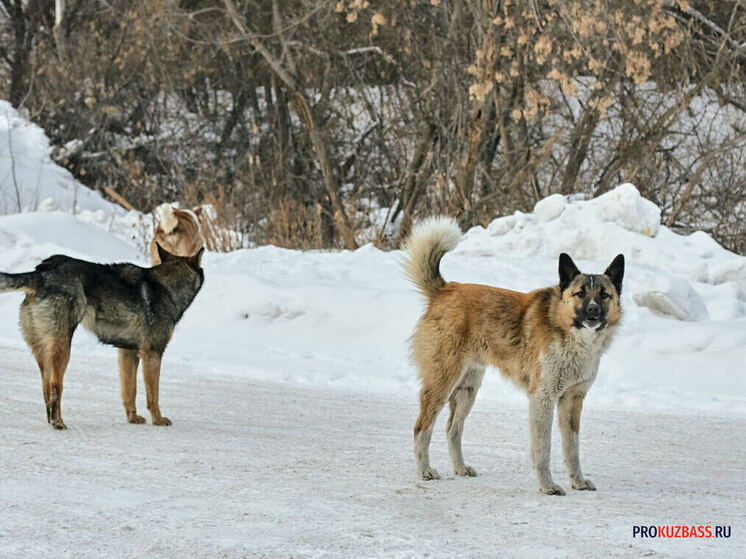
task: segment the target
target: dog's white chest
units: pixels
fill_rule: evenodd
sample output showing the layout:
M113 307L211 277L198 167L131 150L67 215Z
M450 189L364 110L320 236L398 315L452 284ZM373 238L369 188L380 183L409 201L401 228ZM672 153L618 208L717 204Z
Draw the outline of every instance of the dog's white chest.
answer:
M558 341L551 344L547 352L542 355L542 378L561 391L572 385L584 382L593 382L597 373L599 361L605 345L605 337L602 333L598 333L587 329L582 329L577 334L562 342Z

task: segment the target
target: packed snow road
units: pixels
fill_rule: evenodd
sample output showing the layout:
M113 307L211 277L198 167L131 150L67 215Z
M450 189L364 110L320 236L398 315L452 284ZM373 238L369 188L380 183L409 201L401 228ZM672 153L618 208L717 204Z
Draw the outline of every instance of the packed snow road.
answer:
M581 447L585 473L599 486L596 493L569 491L565 498L539 495L530 464L526 406L479 398L468 423L464 443L466 460L480 472L478 478L464 479L448 475L436 483L417 480L411 449L411 429L418 408L414 392L393 396L260 382L192 365L186 355L166 355L161 384L161 408L175 423L169 428L126 424L120 400L114 349L74 353L66 376L63 410L69 431L57 432L46 425L38 372L27 349L15 341L3 341L3 406L0 410L0 511L0 554L4 557L498 557L700 556L744 557L746 418L606 411L594 403L592 390L585 406ZM632 537L634 525L731 525L730 539L644 539ZM441 416L432 445L433 465L446 475L450 470ZM555 479L569 490L557 443L552 458ZM484 382L500 382L493 370ZM140 383L139 409L146 412Z

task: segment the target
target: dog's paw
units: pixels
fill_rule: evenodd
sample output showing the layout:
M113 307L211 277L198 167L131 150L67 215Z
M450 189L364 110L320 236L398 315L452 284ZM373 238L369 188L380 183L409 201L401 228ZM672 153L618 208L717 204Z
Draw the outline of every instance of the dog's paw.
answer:
M454 474L458 476L467 477L477 477L477 473L475 469L469 466L463 465L465 466L459 467L454 469Z
M136 414L131 414L128 418L128 422L131 424L142 424L146 423L146 422L145 418Z
M52 427L57 430L65 430L68 428L67 427L62 420L53 420L49 422L51 423Z
M564 496L565 492L563 488L557 484L553 483L546 485L539 488L541 493L548 495L553 495Z
M571 483L572 488L576 490L582 490L595 491L596 487L590 480L586 479L582 479L578 480L572 480Z
M423 469L420 473L420 477L424 480L436 480L440 479L440 475L433 467L428 467Z
M160 419L156 420L153 421L153 425L160 426L171 426L172 422L166 417L161 417Z

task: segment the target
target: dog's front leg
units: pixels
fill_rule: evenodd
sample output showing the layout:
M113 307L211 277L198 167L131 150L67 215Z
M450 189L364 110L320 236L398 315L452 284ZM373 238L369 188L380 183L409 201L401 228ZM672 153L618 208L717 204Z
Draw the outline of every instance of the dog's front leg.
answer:
M591 481L584 478L581 469L579 459L579 435L580 417L586 390L571 388L561 396L558 402L558 422L562 436L564 461L571 481L572 488L578 490L596 490L595 486Z
M159 379L162 353L160 352L152 351L142 351L141 354L143 370L143 374L146 390L147 406L151 414L153 425L163 426L167 426L172 424L168 418L161 415L159 404Z
M145 423L145 419L136 413L137 370L139 363L139 358L137 350L124 349L120 348L118 352L122 401L126 412L126 416L129 423L137 424L141 424Z
M533 464L537 476L540 492L551 495L565 495L563 488L553 482L550 467L551 439L551 428L555 398L539 388L530 398L529 408L532 456Z

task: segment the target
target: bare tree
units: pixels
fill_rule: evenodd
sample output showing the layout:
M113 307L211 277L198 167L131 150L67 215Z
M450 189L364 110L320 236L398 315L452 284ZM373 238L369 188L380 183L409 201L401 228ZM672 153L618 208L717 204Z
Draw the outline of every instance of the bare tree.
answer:
M740 1L608 0L424 0L415 2L351 0L191 0L0 1L0 81L14 105L23 102L56 145L55 159L88 185L146 211L166 199L215 204L223 221L256 242L306 248L355 247L368 240L392 248L419 217L439 212L456 216L465 228L516 210L529 211L539 199L554 192L598 195L622 181L634 181L643 194L661 206L666 224L679 231L704 228L729 247L744 252L743 218L746 208L741 168L746 157L746 10Z

